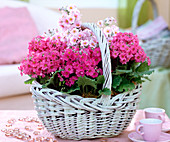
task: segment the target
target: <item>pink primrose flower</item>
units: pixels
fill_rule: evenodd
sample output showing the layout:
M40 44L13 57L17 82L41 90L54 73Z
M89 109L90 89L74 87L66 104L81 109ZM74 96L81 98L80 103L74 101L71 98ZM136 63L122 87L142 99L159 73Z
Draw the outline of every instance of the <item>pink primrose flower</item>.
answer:
M69 74L72 74L73 73L73 69L71 65L67 65L65 68L65 71L69 72Z
M100 57L101 57L101 53L100 48L95 48L93 52L95 56Z
M73 85L74 84L77 79L78 81L78 77L74 76L72 76L69 80L71 85Z
M144 50L139 46L138 53L141 55L145 54Z
M68 47L65 51L65 54L70 55L73 53L73 50L69 48Z
M81 64L80 63L77 69L77 71L84 71L84 66Z
M70 24L73 24L75 21L75 17L73 16L68 16L68 20Z
M73 13L72 15L74 16L76 20L80 19L80 15L77 13Z
M56 37L58 40L61 40L61 35L59 34L57 34Z
M70 44L72 45L76 45L77 43L77 37L73 36L70 38Z
M75 22L75 26L76 28L80 28L81 26L81 22Z
M44 61L40 62L43 64L39 65L42 67L42 70L47 70L48 68L48 62Z
M115 47L118 47L112 42L110 46L110 48L111 50L116 50L118 48L115 49Z
M77 35L79 32L80 31L76 28L73 28L70 33L73 35Z
M110 27L105 27L103 31L104 31L104 33L106 36L111 35L112 30L111 29Z
M98 77L98 73L95 71L91 77L94 78Z
M125 46L125 52L131 52L131 49L127 46Z
M71 11L70 12L69 14L73 16L74 16L76 21L80 21L81 23L80 18L81 20L81 15L79 10L77 9L75 9Z
M97 24L100 28L103 27L104 23L103 25L103 20L99 20L97 23Z
M61 46L61 41L57 40L53 42L53 46L56 45L57 46Z
M94 72L95 74L95 69L92 67L88 67L90 68L86 71L86 75L89 76L93 77Z
M112 25L111 28L113 33L116 34L119 32L119 27L118 27L114 25Z
M85 35L81 32L79 32L77 36L78 36L79 40L80 39Z
M92 41L90 41L90 45L89 43L90 47L95 48L96 47L96 43L95 43Z
M92 41L96 44L98 44L97 39L95 36L93 38L92 36Z
M101 61L101 57L94 57L95 65L99 65L97 64Z
M47 42L47 46L50 47L54 46L53 45L52 41L48 41L50 42Z
M64 80L59 73L57 74L59 79L60 79L61 82L64 81Z
M145 52L141 57L141 61L143 62L146 61L147 57Z
M69 78L69 74L70 75L68 71L61 71L61 73L65 78Z
M79 66L79 62L74 62L73 64L73 68L77 70Z
M86 70L91 66L90 61L85 61L85 64L84 69Z
M91 32L92 34L91 30L87 29L85 29L84 31L83 29L83 34L85 34L86 38L91 36ZM90 39L91 39L91 38L90 37Z
M126 64L128 61L128 59L124 58L123 58L119 61L123 64Z
M120 50L122 50L126 51L127 46L125 45L127 44L124 43L120 44Z
M66 79L65 82L66 85L70 87L71 87L71 85L70 80Z
M74 11L76 7L75 5L69 5L68 7L67 5L67 10L70 11Z
M141 55L137 53L136 55L135 53L135 61L137 62L141 62Z
M89 45L89 41L87 40L81 40L81 46L84 47L85 47Z
M131 48L131 52L134 54L136 54L138 49L136 46L132 46Z
M107 40L110 44L112 41L112 37L108 37Z
M76 69L76 73L77 77L81 77L79 76L83 77L85 74L84 69L83 71L77 70Z
M66 26L69 24L69 19L67 18L65 18L63 23L65 27Z
M148 56L147 58L148 64L149 67L151 64L151 60Z
M115 50L114 49L111 53L111 55L113 58L117 58L119 54L119 52Z
M84 53L83 53L79 56L81 61L86 61L87 59L87 55Z
M132 50L129 50L126 55L127 55L127 58L131 59L133 56L132 52L130 51Z
M120 53L119 56L120 60L125 60L126 58L126 53Z

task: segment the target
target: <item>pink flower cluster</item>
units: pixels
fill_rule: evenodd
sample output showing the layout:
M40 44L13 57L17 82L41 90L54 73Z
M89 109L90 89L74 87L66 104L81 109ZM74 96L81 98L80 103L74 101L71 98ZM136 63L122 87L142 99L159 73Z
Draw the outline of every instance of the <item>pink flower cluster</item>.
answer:
M44 36L39 36L33 39L29 44L29 52L26 58L21 62L21 66L18 68L21 70L21 74L25 74L29 75L34 78L41 77L43 78L47 76L50 77L56 71L62 69L62 71L57 74L60 81L65 81L66 86L72 86L79 77L85 75L92 78L96 78L100 74L102 74L102 69L98 65L101 60L101 55L97 40L93 33L88 29L81 29L81 23L80 18L81 20L80 11L74 6L71 5L61 9L62 15L59 21L59 25L61 26L61 30L51 31L49 29L49 33L45 33Z
M43 78L47 76L50 77L51 74L58 70L62 69L64 70L57 74L60 81L65 81L66 86L72 86L78 78L78 77L82 76L83 77L85 75L89 77L94 78L98 77L99 74L102 74L102 69L98 67L98 65L101 60L101 55L99 47L93 48L89 46L86 48L81 49L74 46L68 48L66 44L58 39L59 38L51 37L46 38L41 36L39 36L35 38L29 43L29 52L26 58L22 61L20 65L19 70L20 68L22 75L23 73L29 75L34 78L37 78L38 76Z
M63 36L65 40L66 38L67 43L67 46L80 46L80 48L85 48L89 46L94 48L97 47L98 42L92 31L88 29L82 29L81 24L81 18L80 11L73 5L71 5L65 8L60 9L60 10L62 13L62 15L59 21L59 24L62 28L62 38Z
M80 22L81 17L80 12L75 5L69 5L69 6L61 8L62 9L58 9L62 12L62 15L60 19L59 20L59 24L63 29L64 30L68 30L72 29L76 27L76 28L80 28L81 24L81 20Z
M32 40L29 44L28 50L29 49L27 57L22 61L19 69L23 75L23 73L35 78L41 77L42 78L46 77L50 78L55 71L62 70L57 75L60 81L64 81L66 86L72 86L75 82L81 76L87 76L91 78L95 78L102 74L102 70L99 64L101 61L101 54L99 46L96 37L91 30L83 28L81 24L81 17L80 12L75 6L71 5L61 9L62 15L59 20L59 24L62 29L57 29L44 34L43 36L38 36L32 39ZM119 58L121 63L124 64L128 63L131 60L135 60L135 62L144 62L147 58L150 65L150 59L146 55L142 48L139 46L139 42L136 36L131 33L120 33L118 27L111 23L116 22L114 18L106 18L104 21L100 20L97 25L101 28L110 44L111 56L113 58Z
M100 27L104 34L106 38L109 43L111 42L113 36L117 34L119 31L119 27L118 27L115 25L113 24L117 22L116 21L113 17L107 17L107 18L103 20L99 20L97 23L98 27Z
M33 38L31 42L29 44L29 48L28 46L29 51L26 58L22 61L20 66L19 69L21 72L22 75L23 73L29 75L34 78L36 78L39 76L43 77L43 79L46 75L56 71L60 69L60 64L62 63L60 59L60 57L62 54L64 49L67 47L65 43L61 42L60 40L55 38L56 37L50 38L51 37L46 38L42 36L38 36L38 37Z
M65 79L67 87L68 86L72 86L75 82L81 75L82 77L85 75L89 77L95 78L98 77L99 74L102 74L102 69L98 67L98 65L101 60L101 55L99 47L96 47L93 51L90 46L84 49L81 49L73 47L72 48L67 48L64 53L61 57L64 63L62 67L64 70L65 71L61 71L61 76L59 76L61 82L62 81Z
M113 38L110 45L110 51L112 59L119 58L121 63L123 64L127 64L130 60L135 60L135 62L142 62L146 61L147 58L148 62L148 65L152 64L151 63L150 59L146 55L146 54L139 44L139 39L138 41L137 35L133 35L133 33L122 33L120 32L113 36Z

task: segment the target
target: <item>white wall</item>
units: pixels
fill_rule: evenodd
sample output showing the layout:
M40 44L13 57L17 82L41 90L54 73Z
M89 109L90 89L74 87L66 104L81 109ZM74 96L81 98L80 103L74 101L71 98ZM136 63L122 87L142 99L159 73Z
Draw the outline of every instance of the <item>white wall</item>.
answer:
M37 5L39 5L50 8L62 8L60 7L64 6L71 4L75 4L78 8L117 8L118 6L118 0L30 0L30 3Z

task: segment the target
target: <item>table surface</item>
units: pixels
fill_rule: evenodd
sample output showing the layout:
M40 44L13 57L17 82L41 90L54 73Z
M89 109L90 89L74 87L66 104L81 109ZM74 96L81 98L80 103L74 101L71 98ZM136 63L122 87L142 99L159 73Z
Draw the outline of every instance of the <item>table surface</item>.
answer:
M128 134L134 131L135 131L135 122L139 121L140 119L144 118L144 115L143 110L137 110L136 115L135 113L134 117L131 122L127 129L121 134L120 135L113 138L104 138L89 140L82 140L79 142L130 142L132 141L128 138ZM0 110L0 129L6 128L7 121L11 119L15 119L18 120L19 118L32 117L37 118L37 114L35 110ZM25 126L29 126L33 128L33 130L36 126L36 124L32 123L27 124L29 123L27 122L18 121L11 127L12 129L17 128L21 128L19 129L28 133L29 132L25 130ZM1 132L0 130L0 142L20 142L22 141L15 138L6 137L4 132ZM50 136L46 129L40 131L41 133L37 136L43 136L47 137ZM57 137L57 142L76 142L78 141L70 140L66 140L58 138ZM166 115L166 120L170 120L169 119ZM33 135L31 131L29 133ZM9 127L8 127L9 130L11 128Z

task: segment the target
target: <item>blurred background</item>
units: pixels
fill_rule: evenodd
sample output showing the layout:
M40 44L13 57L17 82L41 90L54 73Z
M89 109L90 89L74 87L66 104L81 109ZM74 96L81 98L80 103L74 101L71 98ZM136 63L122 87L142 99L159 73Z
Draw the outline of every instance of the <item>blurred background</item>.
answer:
M170 21L170 0L154 0L155 3L149 0L81 0L10 0L0 0L0 71L0 109L34 109L33 102L29 91L30 85L25 85L24 82L29 77L25 76L21 77L18 68L20 62L26 54L27 44L32 38L38 34L41 34L49 29L57 27L57 21L60 16L59 10L57 9L70 4L75 4L81 12L83 22L96 22L112 16L117 20L117 24L122 31L131 31L135 30L135 33L139 34L141 41L146 43L153 40L155 41L154 45L158 45L159 40L167 40L156 48L162 49L162 47L166 48L166 59L162 59L161 63L153 66L155 72L150 77L152 81L146 81L143 85L143 89L139 106L139 110L148 107L159 107L164 108L170 117L170 69L168 64L170 60L168 56L170 53L169 35ZM155 13L155 8L157 8L158 16L154 17ZM161 55L157 58L163 58L162 55L165 55L161 49ZM142 34L146 32L147 36ZM136 6L136 11L134 10Z

